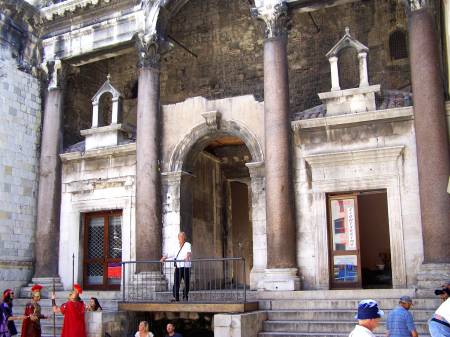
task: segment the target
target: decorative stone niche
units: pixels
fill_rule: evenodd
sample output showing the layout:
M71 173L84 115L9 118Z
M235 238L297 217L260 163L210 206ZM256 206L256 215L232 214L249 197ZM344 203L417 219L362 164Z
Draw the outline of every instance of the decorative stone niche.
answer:
M107 79L92 99L93 110L92 117L92 127L89 129L81 130L81 135L85 137L86 142L85 147L86 150L115 146L119 145L124 140L128 137L128 132L121 123L122 100L122 96L119 91L112 86L110 82L110 75L108 75ZM99 109L101 100L104 95L111 95L111 120L109 125L98 126L103 123L100 109ZM107 123L110 121L104 121Z
M318 93L319 97L326 106L327 116L339 115L353 113L376 110L375 97L375 93L380 91L380 85L369 85L367 62L367 57L369 49L350 35L350 29L346 27L344 36L339 41L326 55L330 63L331 71L331 82L332 86L330 92ZM339 76L338 61L340 53L347 48L355 48L358 55L359 63L359 87L349 89L341 90L339 82Z

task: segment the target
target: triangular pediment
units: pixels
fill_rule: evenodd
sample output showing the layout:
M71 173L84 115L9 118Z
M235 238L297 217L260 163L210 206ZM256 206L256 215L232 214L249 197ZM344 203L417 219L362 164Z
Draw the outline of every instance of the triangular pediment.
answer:
M112 85L110 81L110 77L108 74L107 79L94 96L93 95L92 102L97 104L99 100L102 95L106 93L110 93L111 94L113 99L121 97L121 93L113 86Z
M337 43L326 55L327 58L334 57L338 55L340 51L346 48L352 48L356 49L357 52L368 52L368 47L367 47L350 35L350 32L348 27L346 27L345 32L345 34Z

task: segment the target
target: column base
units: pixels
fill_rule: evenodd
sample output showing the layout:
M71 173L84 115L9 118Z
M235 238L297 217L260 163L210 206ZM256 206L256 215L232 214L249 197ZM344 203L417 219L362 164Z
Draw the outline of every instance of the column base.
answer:
M300 290L301 283L298 274L297 276L298 268L274 268L272 269L265 269L264 277L263 282L263 289L269 291L289 291Z
M264 284L265 269L263 269L253 268L250 273L250 289L253 290L264 290Z
M20 297L26 297L31 298L31 289L33 285L38 284L42 286L41 295L42 298L50 298L53 290L53 280L55 285L55 291L63 291L64 289L63 285L61 281L60 277L38 277L36 278L32 278L31 282L26 287L22 287L20 291Z
M450 264L446 263L426 263L421 265L420 269L417 276L418 284L417 296L421 297L434 297L434 290L440 288L444 284L450 281Z

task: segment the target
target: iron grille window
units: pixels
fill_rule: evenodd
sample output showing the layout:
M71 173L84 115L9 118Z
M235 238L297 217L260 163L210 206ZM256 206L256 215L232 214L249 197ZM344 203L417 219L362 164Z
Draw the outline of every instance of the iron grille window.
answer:
M404 31L400 30L396 30L390 34L389 41L389 48L391 60L397 60L404 59L408 57L406 34Z

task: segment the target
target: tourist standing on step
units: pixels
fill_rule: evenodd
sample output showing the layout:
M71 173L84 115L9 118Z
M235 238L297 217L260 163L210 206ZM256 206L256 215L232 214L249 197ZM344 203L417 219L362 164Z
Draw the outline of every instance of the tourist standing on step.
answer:
M54 313L60 313L64 315L64 319L63 324L61 337L86 337L85 320L85 305L81 300L79 296L83 291L79 285L75 284L72 291L69 296L69 301L63 304L59 308L56 304L55 297L55 293L52 294L52 307Z
M40 320L49 318L46 316L42 315L41 308L39 302L41 298L41 292L42 286L37 284L31 288L31 292L32 300L26 305L24 315L26 317L23 321L21 333L21 337L41 337L41 327Z
M179 301L179 293L180 285L182 278L184 281L183 300L187 301L188 299L190 278L191 258L192 260L191 244L188 242L186 242L186 235L183 231L178 234L178 247L173 247L176 249L172 249L173 256L163 256L160 261L163 262L168 259L171 260L175 260L174 265L174 281L173 294L175 301Z
M179 333L175 332L175 327L173 323L168 323L166 327L167 334L166 337L184 337Z
M450 289L445 288L440 291L442 292L435 293L441 297L441 299L446 298L444 302L438 307L433 316L428 322L429 330L432 337L450 337Z
M388 337L417 337L418 335L414 322L413 317L409 310L413 304L412 303L412 299L408 296L402 296L397 307L390 312L387 318L386 325L387 332L386 333Z
M376 301L370 299L366 299L361 301L358 306L358 311L356 317L355 317L358 321L358 325L356 325L353 331L349 335L349 337L374 337L376 336L372 333L379 324L380 319L384 314L384 312L378 308L378 305Z

